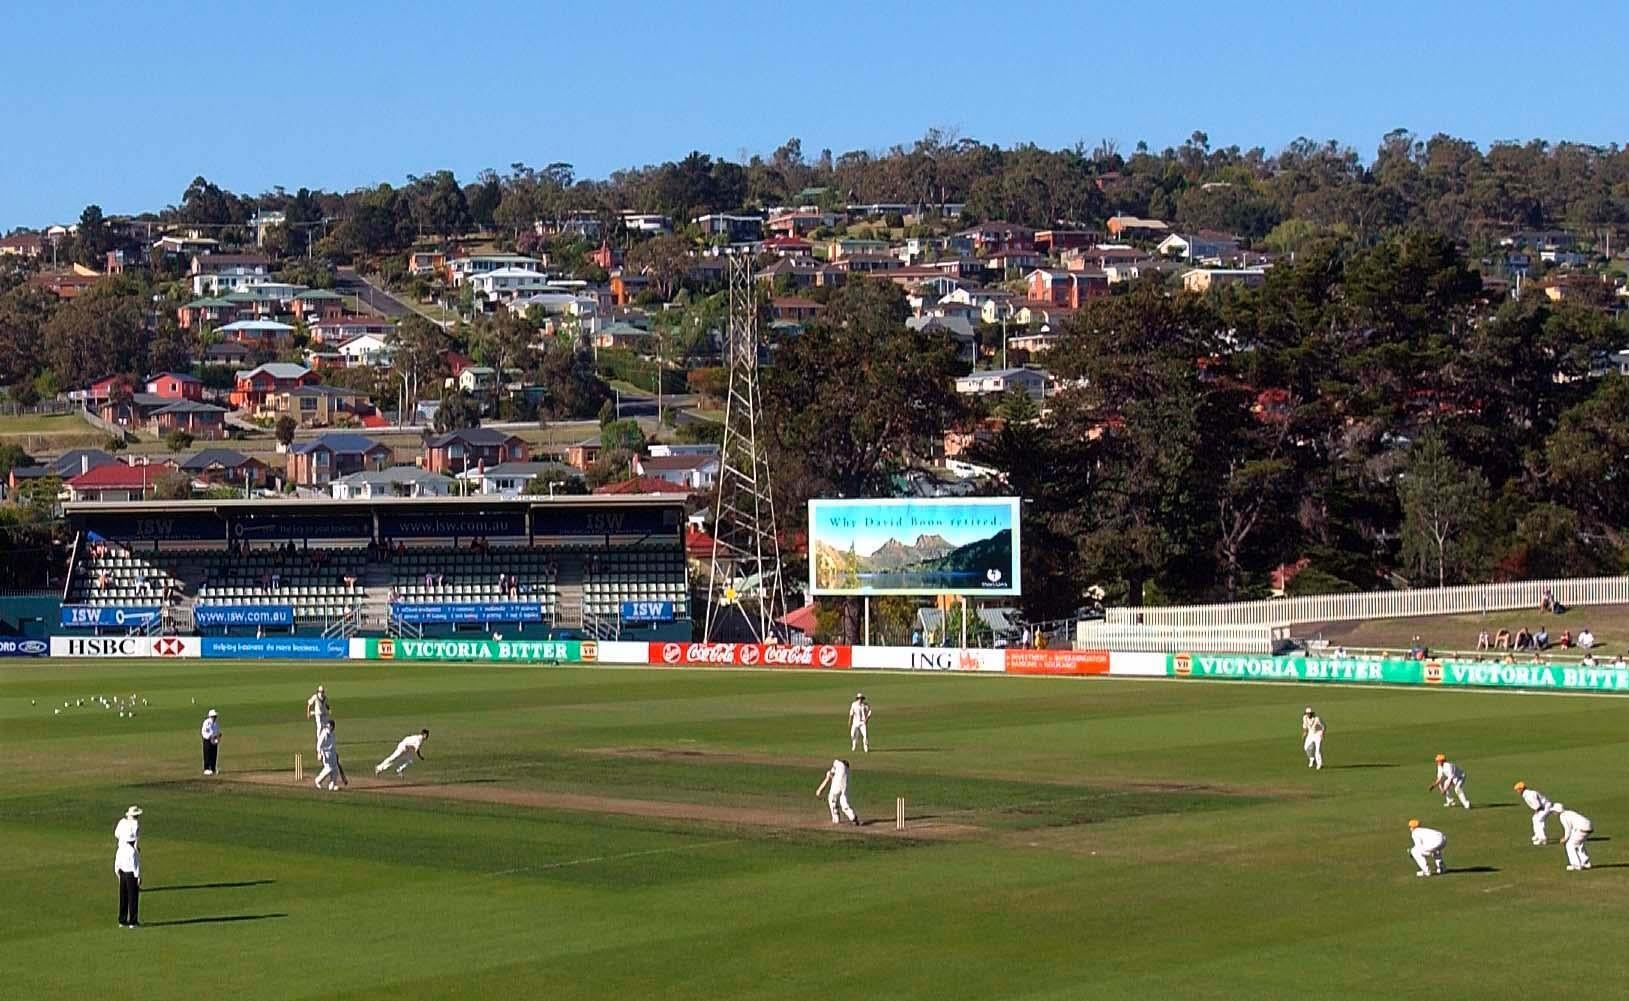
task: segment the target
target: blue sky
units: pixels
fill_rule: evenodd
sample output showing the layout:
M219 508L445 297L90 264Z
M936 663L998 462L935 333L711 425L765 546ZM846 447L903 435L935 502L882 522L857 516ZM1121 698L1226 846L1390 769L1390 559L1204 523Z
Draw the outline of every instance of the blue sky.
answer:
M0 150L0 230L69 220L91 201L113 214L173 204L195 174L245 194L281 185L346 189L446 167L466 179L483 167L570 161L582 177L679 157L692 149L726 156L769 151L796 135L809 156L907 143L935 125L1003 145L1029 141L1051 147L1113 139L1127 152L1141 139L1158 149L1204 129L1215 145L1280 147L1299 136L1339 139L1370 155L1381 135L1394 127L1459 135L1480 142L1535 138L1624 142L1629 113L1616 79L1623 28L1621 5L1584 1L1552 13L1528 3L1277 3L1240 5L940 2L714 3L645 2L466 5L445 3L170 2L53 4L0 0L0 65L7 68Z

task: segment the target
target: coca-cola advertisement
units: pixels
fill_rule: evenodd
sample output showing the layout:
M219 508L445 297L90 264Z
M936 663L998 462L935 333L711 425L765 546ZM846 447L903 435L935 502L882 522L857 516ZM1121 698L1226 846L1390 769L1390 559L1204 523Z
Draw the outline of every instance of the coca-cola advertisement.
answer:
M770 644L679 642L650 642L649 658L652 664L675 666L720 666L819 669L848 669L852 664L850 647L829 645L801 646Z

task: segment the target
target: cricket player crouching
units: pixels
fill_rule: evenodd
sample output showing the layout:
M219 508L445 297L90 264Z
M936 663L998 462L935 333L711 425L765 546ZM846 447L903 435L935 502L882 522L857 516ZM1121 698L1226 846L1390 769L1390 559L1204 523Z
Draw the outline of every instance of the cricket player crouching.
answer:
M1525 805L1532 811L1532 846L1542 846L1547 844L1547 835L1546 822L1552 806L1551 800L1538 790L1528 787L1524 781L1517 781L1513 788L1520 796Z
M1443 832L1422 826L1418 819L1410 819L1408 825L1411 831L1412 845L1409 853L1419 867L1417 877L1430 877L1432 873L1429 862L1434 862L1436 875L1445 873L1443 850L1446 844L1446 837Z

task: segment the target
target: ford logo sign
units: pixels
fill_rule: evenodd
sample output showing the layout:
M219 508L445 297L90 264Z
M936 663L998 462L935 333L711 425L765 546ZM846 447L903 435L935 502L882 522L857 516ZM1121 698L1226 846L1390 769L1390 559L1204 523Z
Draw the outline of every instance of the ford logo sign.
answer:
M18 645L18 650L25 655L44 655L49 649L47 642L37 639L23 640Z

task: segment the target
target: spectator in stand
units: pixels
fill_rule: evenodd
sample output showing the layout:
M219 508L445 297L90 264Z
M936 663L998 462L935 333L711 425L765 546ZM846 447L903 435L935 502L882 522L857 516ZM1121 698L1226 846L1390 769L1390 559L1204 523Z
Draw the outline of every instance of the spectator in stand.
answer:
M106 590L109 580L107 572L99 569L96 580L96 586L97 590Z
M1490 649L1490 637L1489 633L1485 628L1479 632L1476 644L1476 650L1480 651Z
M1596 640L1591 630L1587 627L1581 629L1576 641L1577 645L1580 649L1589 650L1595 646Z
M1545 650L1549 648L1550 644L1550 638L1546 627L1542 623L1537 632L1533 638L1534 648L1537 650Z
M512 599L518 599L520 588L517 575L509 575L509 594Z
M427 570L424 576L423 583L425 587L433 587L435 583L435 577L433 573Z
M389 602L396 603L400 601L400 593L397 587L393 586L389 589L388 598Z

